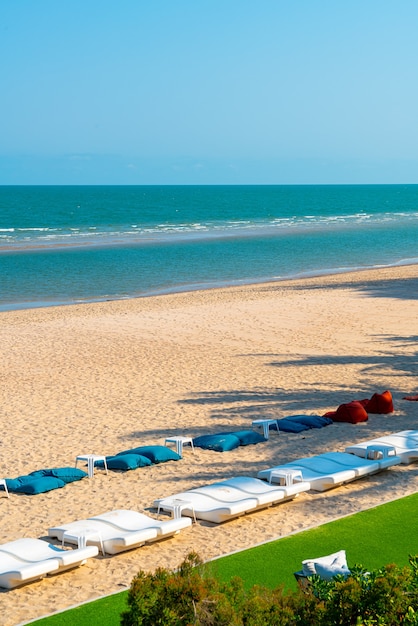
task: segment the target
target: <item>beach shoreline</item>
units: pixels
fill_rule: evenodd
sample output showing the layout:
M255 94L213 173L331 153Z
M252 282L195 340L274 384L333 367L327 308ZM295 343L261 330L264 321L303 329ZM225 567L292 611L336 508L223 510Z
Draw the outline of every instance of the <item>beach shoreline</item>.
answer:
M65 301L64 299L14 302L0 302L0 313L23 310L27 310L57 307L78 306L86 304L93 304L111 302L123 302L140 299L208 291L230 289L245 287L249 288L264 285L278 285L314 279L324 279L335 276L341 276L387 270L408 267L417 265L416 259L408 259L403 261L374 266L359 266L352 268L330 268L321 270L305 271L292 275L267 279L253 279L221 280L217 282L202 283L171 287L157 287L131 296L97 297ZM0 256L2 250L0 245Z
M272 434L268 442L223 453L186 449L182 460L127 472L97 472L96 476L48 493L30 497L13 495L0 499L0 542L25 536L46 537L47 527L119 508L140 510L155 516L154 499L238 474L255 476L258 470L283 462L331 450L343 450L346 445L396 431L417 427L418 403L404 401L403 396L417 393L416 323L418 308L418 265L407 265L357 272L95 303L0 312L0 334L3 358L1 415L3 419L1 476L13 477L46 467L72 466L77 454L92 453L109 455L138 445L163 444L165 437L177 434L189 436L250 428L253 418L278 418L298 413L322 414L344 403L390 388L396 409L392 415L371 415L367 422L355 425L342 423L298 433ZM112 557L91 559L81 568L2 594L4 626L12 626L128 587L137 570L176 566L192 548L206 560L391 500L395 491L400 497L417 491L418 478L410 467L401 466L328 492L302 494L295 500L216 526L199 522L171 539Z

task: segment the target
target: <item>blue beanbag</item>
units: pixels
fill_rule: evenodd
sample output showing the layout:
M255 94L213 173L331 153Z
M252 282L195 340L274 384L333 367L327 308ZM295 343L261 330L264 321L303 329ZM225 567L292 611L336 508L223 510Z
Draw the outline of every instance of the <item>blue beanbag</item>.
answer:
M115 456L106 457L106 462L108 469L121 470L132 470L141 467L149 466L153 463L147 457L137 454L120 454ZM98 467L104 468L104 464L102 460L94 463Z
M63 467L61 468L51 468L38 470L31 472L28 476L32 478L39 478L47 476L52 476L58 478L66 483L69 483L80 480L88 475L86 472L78 468L72 467Z
M15 491L24 484L29 483L34 481L35 479L33 476L29 475L21 476L16 478L10 479L12 478L6 478L6 483L9 491L13 492Z
M204 435L193 439L194 446L210 450L222 452L232 450L240 446L240 439L234 434L229 434L227 433L225 434Z
M311 427L290 419L284 418L278 421L279 430L285 432L298 433L309 429Z
M232 435L239 439L241 445L246 446L244 445L256 444L261 442L265 442L267 440L260 433L253 430L242 430L244 431L239 431L228 433L223 434Z
M52 476L43 476L45 477L32 478L32 481L25 482L18 487L13 490L16 493L23 493L29 495L33 495L46 492L54 489L61 488L65 486L65 482L64 481Z
M87 473L80 469L72 467L66 467L62 468L56 468L36 470L27 475L20 476L13 479L6 479L6 483L9 491L19 493L35 494L61 487L68 483L79 480L87 476Z
M115 456L120 456L130 454L140 455L148 458L151 462L156 464L173 460L180 460L181 458L178 454L171 449L165 446L157 446L145 446L136 448L122 452L120 452Z
M35 478L39 478L47 476L52 476L58 478L66 483L74 482L86 477L87 473L82 470L78 468L72 467L64 467L62 468L53 468L37 470L29 474L28 477Z
M35 478L40 478L48 475L49 470L45 469L40 469L42 470L38 470L34 471L27 475L28 477ZM22 478L26 478L24 477L19 477Z
M332 424L333 422L331 418L329 418L317 415L291 415L293 416L288 416L284 419L303 424L311 428L321 428L328 425Z
M46 476L51 476L57 478L61 480L67 484L73 482L78 481L88 476L88 474L84 471L78 468L72 467L65 467L61 468L53 468L45 471L47 472Z

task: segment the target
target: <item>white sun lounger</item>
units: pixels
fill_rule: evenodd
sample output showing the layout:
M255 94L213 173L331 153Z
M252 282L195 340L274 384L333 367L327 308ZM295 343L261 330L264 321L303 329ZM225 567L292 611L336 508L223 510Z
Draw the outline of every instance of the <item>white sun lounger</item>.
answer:
M252 477L242 476L244 477L235 477L231 479L223 481L220 484L231 487L245 494L251 495L257 498L258 503L258 507L272 505L284 500L292 499L300 493L310 490L310 484L307 482L295 482L289 485L281 486L267 484L262 480Z
M379 456L378 451L379 447L384 449L388 447L394 449L396 456L399 456L401 464L409 464L418 460L418 430L405 430L353 445L346 448L345 452L362 457L370 456L372 450L377 450L376 456Z
M82 520L76 521L56 527L48 529L48 535L61 541L65 540L71 543L80 543L93 544L101 547L104 553L113 554L138 547L147 542L157 541L171 536L178 533L182 529L191 525L191 519L173 519L164 521L158 520L141 513L131 510L115 510Z
M0 574L0 587L8 589L12 589L19 586L42 578L49 573L58 571L59 567L59 561L51 559L34 563L23 562L18 558L3 552L1 555Z
M41 578L48 574L56 574L71 568L77 567L85 563L88 558L96 556L99 552L95 546L90 546L85 548L65 550L39 539L27 538L23 538L0 545L0 586L9 589L28 583Z
M373 474L401 463L400 457L396 455L393 447L379 450L375 447L369 451L373 453L363 457L345 452L334 452L326 453L326 457L345 467L352 469L356 472L356 477L364 476L369 474Z
M181 503L181 514L192 518L196 518L219 524L257 508L257 499L248 497L230 502L225 500L221 501L208 494L190 490L184 492L178 493L166 498L155 500L154 505L160 510L173 511L173 506L177 502Z
M263 470L258 473L258 478L274 482L277 471L299 470L302 475L302 480L310 483L310 489L314 491L324 491L354 480L366 475L375 473L392 466L400 463L400 458L396 456L392 456L384 459L366 459L355 456L345 452L330 452L311 457L302 458L286 464Z
M277 503L284 500L292 499L299 493L309 489L309 483L298 483L285 487L267 485L258 479L250 477L236 477L234 478L176 494L168 498L158 499L154 503L159 510L173 511L173 503L181 502L181 514L216 523L222 523L233 518Z

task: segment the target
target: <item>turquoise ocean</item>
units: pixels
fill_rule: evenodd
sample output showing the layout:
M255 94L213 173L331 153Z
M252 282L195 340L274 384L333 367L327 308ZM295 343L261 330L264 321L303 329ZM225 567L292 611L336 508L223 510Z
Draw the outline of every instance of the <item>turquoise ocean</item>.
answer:
M352 270L418 263L418 185L344 185L250 186L0 186L0 311L56 305L131 298L161 294L344 272Z

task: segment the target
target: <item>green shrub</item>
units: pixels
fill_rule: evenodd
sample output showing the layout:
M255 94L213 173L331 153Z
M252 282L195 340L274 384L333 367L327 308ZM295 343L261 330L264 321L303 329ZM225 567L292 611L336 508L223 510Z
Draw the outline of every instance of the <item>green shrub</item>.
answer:
M256 585L247 592L242 581L238 576L225 584L210 574L210 566L203 564L197 554L190 553L176 572L161 568L152 574L140 571L133 580L128 595L128 610L121 614L121 626L341 626L418 626L418 557L410 557L410 567L400 568L392 564L375 571L367 572L360 566L353 567L350 577L337 576L330 581L324 581L315 575L310 578L310 583L306 589L286 593L281 586L273 590Z
M351 575L346 579L342 576L337 576L330 581L321 580L317 575L312 577L309 592L318 599L318 626L327 626L331 624L345 626L356 625L379 625L418 624L418 578L417 557L410 557L410 567L401 568L392 564L371 572L367 572L359 566L352 568Z

